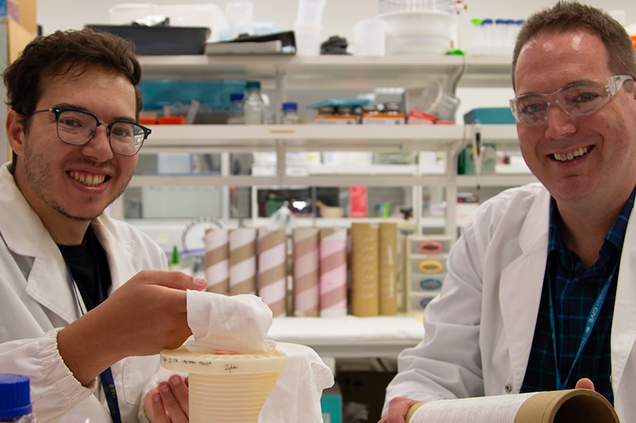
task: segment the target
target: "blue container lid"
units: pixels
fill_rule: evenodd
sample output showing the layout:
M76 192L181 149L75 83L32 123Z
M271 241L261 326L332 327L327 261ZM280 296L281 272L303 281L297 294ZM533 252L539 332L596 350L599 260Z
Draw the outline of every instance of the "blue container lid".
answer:
M246 89L259 89L261 88L261 84L260 81L246 81Z
M491 24L493 24L493 20L491 19L483 19L482 21L482 25Z
M298 104L295 102L286 102L282 103L282 110L284 111L289 110L293 110L297 111L298 109Z
M495 24L500 24L502 25L507 23L508 22L504 19L496 19L495 22Z
M32 413L32 406L30 398L30 390L29 379L25 376L14 374L0 374L0 420L18 417Z
M233 102L238 101L242 101L244 97L245 96L241 93L237 93L239 94L233 93L235 94L230 94L230 101Z

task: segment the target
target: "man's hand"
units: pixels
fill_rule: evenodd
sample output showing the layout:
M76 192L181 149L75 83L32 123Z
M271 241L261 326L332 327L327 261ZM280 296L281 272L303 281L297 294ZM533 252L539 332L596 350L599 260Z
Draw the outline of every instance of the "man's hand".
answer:
M202 290L208 284L205 280L192 277L180 272L145 270L136 275L113 293L108 299L85 315L58 333L58 349L66 365L83 385L86 385L104 370L116 362L128 356L140 356L156 354L162 350L178 348L192 334L187 322L186 297L185 289Z
M188 378L184 379L178 375L174 375L169 378L168 382L163 382L148 392L144 399L144 409L148 418L151 423L186 423L189 421L188 390Z
M414 400L406 398L400 397L396 397L390 401L388 410L386 414L378 423L405 423L405 418L407 414L410 407L418 402Z
M590 379L586 378L581 378L583 379L578 380L575 387L577 389L584 389L595 390L594 385L592 381Z

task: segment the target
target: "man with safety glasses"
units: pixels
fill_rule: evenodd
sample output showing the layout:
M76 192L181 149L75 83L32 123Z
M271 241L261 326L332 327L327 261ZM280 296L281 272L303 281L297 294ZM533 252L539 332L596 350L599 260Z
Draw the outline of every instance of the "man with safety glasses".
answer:
M168 272L166 255L152 240L126 223L113 220L102 211L124 191L134 172L141 147L151 131L137 123L143 103L138 85L141 75L140 65L127 42L113 35L84 30L56 33L33 40L4 74L10 108L6 121L7 139L14 153L13 161L0 167L0 372L24 374L30 378L33 409L39 421L89 421L93 423L147 421L144 412L153 423L188 421L187 381L176 375L154 387L159 366L158 351L180 346L191 333L186 319L186 289L201 290L208 284L179 272Z
M439 297L425 309L425 339L417 347L403 351L399 359L399 372L388 388L383 423L403 423L407 409L416 401L580 388L594 389L613 403L622 422L636 421L636 231L632 216L636 183L636 54L630 38L620 24L600 10L572 2L561 2L528 18L517 39L513 57L513 85L516 96L509 103L517 122L520 149L528 166L541 183L509 190L484 203L462 228L462 235L448 258L448 274Z

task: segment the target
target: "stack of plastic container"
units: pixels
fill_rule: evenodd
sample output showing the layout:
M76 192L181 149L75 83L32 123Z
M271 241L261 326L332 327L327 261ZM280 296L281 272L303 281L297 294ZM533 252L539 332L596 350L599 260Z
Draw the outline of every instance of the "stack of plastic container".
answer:
M299 0L297 18L294 27L295 36L297 48L297 54L303 56L315 56L320 54L320 44L322 25L322 15L326 0Z

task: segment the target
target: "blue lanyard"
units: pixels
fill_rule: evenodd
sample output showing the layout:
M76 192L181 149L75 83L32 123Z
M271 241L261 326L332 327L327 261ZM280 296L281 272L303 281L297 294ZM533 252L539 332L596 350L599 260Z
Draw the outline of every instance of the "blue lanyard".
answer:
M108 407L110 412L113 423L122 423L121 415L118 404L118 399L114 379L111 368L109 367L100 374L100 381L104 390ZM104 300L104 296L103 296L99 264L95 250L92 234L89 234L93 255L95 259L95 263L97 268L98 281L99 301L100 305ZM76 284L72 274L71 268L68 262L66 262L67 267L71 281L72 287L71 287L79 310L82 316L85 314L84 308L79 300Z
M551 284L549 272L548 273L549 301L550 311L550 322L552 334L553 350L555 362L556 378L556 389L561 390L566 389L573 370L577 362L580 357L585 346L595 325L603 305L612 280L618 266L617 262L610 276L604 284L591 309L586 320L585 330L579 347L574 360L571 366L565 381L562 382L559 370L559 362L557 353L557 349L555 316Z

